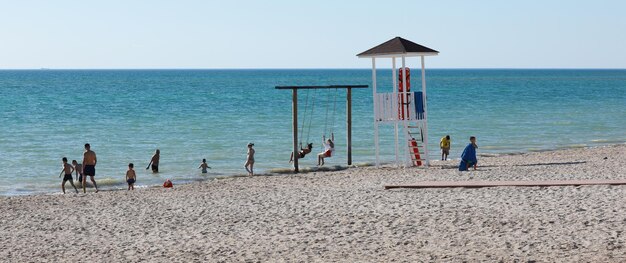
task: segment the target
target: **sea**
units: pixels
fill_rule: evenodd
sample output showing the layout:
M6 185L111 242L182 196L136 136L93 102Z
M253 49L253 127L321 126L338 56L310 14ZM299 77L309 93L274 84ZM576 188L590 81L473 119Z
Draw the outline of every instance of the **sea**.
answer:
M372 71L368 69L243 69L221 70L43 70L0 70L0 195L8 196L47 193L60 193L62 157L81 162L85 143L90 143L98 158L95 180L103 190L126 189L125 174L129 163L134 163L137 174L137 187L148 187L162 184L165 179L171 179L175 185L246 174L244 167L248 142L252 142L256 151L255 174L270 174L288 170L292 143L292 94L290 90L277 90L275 86L312 85L369 85L369 88L352 90L353 164L370 165L375 161L372 87ZM476 136L480 155L485 156L626 143L626 70L546 69L426 69L428 112L429 158L439 160L438 141L448 134L452 139L450 158L458 159L470 136ZM334 134L337 149L333 157L326 160L327 166L346 166L346 91L341 89L320 90L301 90L298 95L299 113L298 133L303 142L313 142L315 152L321 151L322 136ZM393 125L382 125L380 130L381 162L395 162ZM391 92L393 88L391 69L377 69L377 92ZM160 173L154 174L145 168L156 149L161 151ZM299 161L302 167L315 167L318 161L312 154ZM203 175L198 167L204 157L211 169ZM413 74L412 85L419 88L421 82L419 74Z

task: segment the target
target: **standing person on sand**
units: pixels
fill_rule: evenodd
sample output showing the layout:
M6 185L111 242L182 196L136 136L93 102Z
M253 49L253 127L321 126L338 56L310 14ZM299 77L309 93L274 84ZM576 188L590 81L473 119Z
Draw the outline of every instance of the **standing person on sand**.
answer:
M72 174L74 171L74 167L68 163L67 157L63 157L62 160L63 163L61 172L59 176L60 178L64 173L64 177L61 185L63 193L65 194L65 185L68 180L74 188L77 194L79 192L73 182Z
M134 184L136 181L136 174L134 168L133 170L134 166L133 162L128 164L128 169L126 173L126 180L128 184L128 190L134 190Z
M447 156L448 157L451 144L451 140L449 135L445 135L447 136L441 138L440 142L440 146L442 154L441 156L442 160L443 161L447 160Z
M154 173L158 173L158 168L160 157L160 150L158 149L156 149L156 151L154 155L152 157L150 162L146 168L147 171L150 168L152 168L152 172Z
M470 138L470 142L465 148L461 156L461 161L459 167L459 171L466 171L470 168L468 167L474 166L475 171L477 167L477 163L476 150L478 147L476 143L476 137L472 136Z
M248 173L249 176L253 176L254 175L253 170L253 168L255 160L254 158L255 150L253 149L254 143L248 143L247 148L248 146L247 155L247 159L244 165L245 168Z
M84 178L83 179L82 184L84 193L86 193L86 176L89 176L96 190L96 194L99 191L96 182L94 178L95 176L95 168L97 161L96 153L90 149L90 145L91 144L87 143L85 145L84 144L85 150L82 163L83 165L82 169L83 169L82 173Z

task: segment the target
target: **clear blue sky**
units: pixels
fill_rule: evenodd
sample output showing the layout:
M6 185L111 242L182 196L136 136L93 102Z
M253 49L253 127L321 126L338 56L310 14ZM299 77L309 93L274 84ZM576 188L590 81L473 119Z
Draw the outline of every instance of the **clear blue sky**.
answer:
M438 68L626 68L626 1L527 0L523 1L383 1L379 0L351 1L322 0L314 1L250 1L246 0L230 1L120 1L116 0L98 1L63 0L47 1L19 0L0 0L0 69L29 68L302 68L369 68L370 60L356 58L356 54L394 37L399 36L440 51L440 56L427 58L427 66Z

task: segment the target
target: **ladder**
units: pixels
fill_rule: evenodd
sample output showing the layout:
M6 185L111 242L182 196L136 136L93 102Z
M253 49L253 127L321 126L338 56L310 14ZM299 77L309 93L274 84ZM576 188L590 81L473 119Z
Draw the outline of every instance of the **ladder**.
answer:
M423 127L417 123L412 124L408 124L406 127L406 134L407 142L408 156L410 157L412 166L422 166L427 161L420 155L424 154L424 140L422 131Z

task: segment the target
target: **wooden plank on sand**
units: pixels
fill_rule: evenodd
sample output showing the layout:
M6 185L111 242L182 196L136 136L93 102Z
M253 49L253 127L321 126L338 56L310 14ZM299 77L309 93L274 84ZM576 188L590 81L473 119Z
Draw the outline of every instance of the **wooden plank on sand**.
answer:
M626 179L619 180L563 180L541 181L431 181L419 182L414 184L404 185L385 185L384 189L405 188L472 188L495 187L513 186L514 187L538 187L561 186L571 186L594 185L626 185Z

